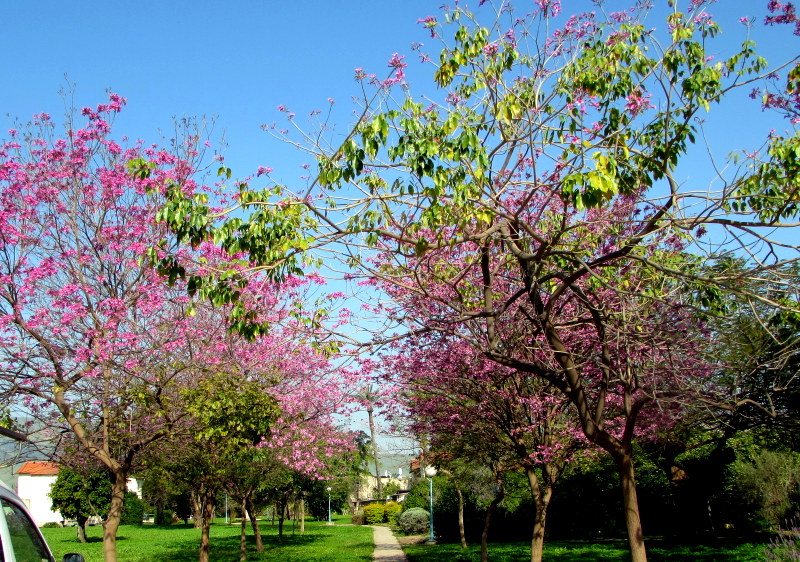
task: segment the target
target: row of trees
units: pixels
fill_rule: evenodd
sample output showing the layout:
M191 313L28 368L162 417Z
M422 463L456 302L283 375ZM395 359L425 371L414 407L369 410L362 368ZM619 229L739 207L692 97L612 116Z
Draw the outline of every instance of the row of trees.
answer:
M636 485L635 443L654 442L688 418L725 440L755 424L792 427L798 308L795 265L800 249L785 231L797 227L800 68L795 59L768 65L746 35L732 44L720 42L720 29L702 0L656 9L644 2L619 13L594 10L563 17L557 0L539 0L531 13L515 14L506 3L480 2L474 13L460 5L420 20L431 38L443 43L439 56L419 55L434 67L435 91L417 96L405 81L405 58L394 55L386 81L357 71L365 102L358 120L343 142L324 129L285 139L315 155L319 172L303 189L239 182L233 195L202 181L203 141L195 130L178 136L167 149L122 146L109 138L109 120L125 103L120 97L84 113L86 125L56 140L48 116L39 116L30 131L14 132L2 148L0 216L0 373L2 389L18 408L73 436L74 456L96 459L115 476L104 534L106 559L112 561L126 478L155 443L181 465L198 467L198 488L208 498L224 478L217 469L222 457L258 463L256 441L288 467L319 477L348 440L337 440L332 415L351 396L372 410L375 396L386 394L355 374L332 368L329 354L374 351L368 364L404 399L398 404L432 448L488 466L497 486L489 508L502 502L502 471L521 467L536 505L531 559L540 561L550 499L559 476L588 450L605 451L618 472L624 518L633 561L647 559ZM763 100L761 109L787 117L784 132L766 131L726 167L712 165L708 184L685 182L678 164L706 160L715 149L701 144L705 115L740 90ZM340 333L347 312L328 325L325 308L308 304L317 276L302 276L312 265L340 269L337 259L359 280L365 309L390 323L353 349ZM792 4L768 2L765 24L799 24ZM734 342L737 337L753 352L721 353L708 342ZM252 484L241 483L243 506ZM757 24L742 14L745 31ZM233 172L219 168L223 184Z
M369 348L385 344L385 378L403 389L416 430L447 452L481 460L494 471L513 463L524 468L536 505L531 560L541 560L547 508L553 485L566 464L585 448L604 450L616 466L632 560L647 559L636 485L634 443L655 439L704 405L729 415L731 424L760 416L773 421L790 419L784 399L797 393L793 377L770 387L797 334L782 328L794 325L799 313L794 270L800 251L788 231L797 227L800 67L795 59L768 64L748 37L723 43L708 1L670 2L658 10L644 1L619 13L593 9L563 18L558 1L541 0L530 13L515 14L507 3L480 2L474 13L459 5L420 20L433 40L442 41L440 56L419 53L432 67L437 89L418 96L405 81L405 59L393 55L387 80L356 72L364 90L361 117L344 140L330 137L326 128L286 140L304 148L318 161L318 175L302 190L273 184L261 190L242 184L235 207L211 210L174 181L160 215L183 243L200 244L212 239L225 249L244 252L248 265L277 282L303 268L313 256L343 260L354 276L388 300L367 306L394 323L394 331L375 333ZM716 165L715 147L702 144L705 115L739 92L764 101L749 111L776 110L786 130L754 132L728 166ZM730 357L707 344L725 340L733 323L749 318L773 345L747 372ZM765 25L799 24L793 5L768 2ZM678 165L687 161L710 171L705 184L685 180ZM191 278L211 296L219 294L216 275ZM248 334L261 330L258 321L236 326ZM762 24L742 13L743 31Z
M254 488L264 485L250 467L270 465L311 478L328 478L354 445L333 417L348 402L346 373L334 369L321 349L310 344L316 310L307 315L302 304L316 284L304 279L286 278L281 284L255 279L246 288L223 282L232 295L209 304L186 294L192 284L177 283L153 265L148 253L169 254L186 272L207 273L237 257L209 245L160 245L168 230L155 218L168 185L177 183L194 190L204 149L199 132L187 123L166 148L122 143L111 136L111 122L125 100L112 93L108 103L68 116L63 136L46 114L12 132L0 151L0 391L12 417L49 431L54 459L73 468L108 473L111 483L109 508L104 509L104 559L116 560L115 542L128 478L148 467L182 474L195 490L193 510L203 526L200 560L208 560L210 523L214 498L226 486L249 509ZM271 328L254 342L227 330L226 318L241 312L245 302L250 315Z

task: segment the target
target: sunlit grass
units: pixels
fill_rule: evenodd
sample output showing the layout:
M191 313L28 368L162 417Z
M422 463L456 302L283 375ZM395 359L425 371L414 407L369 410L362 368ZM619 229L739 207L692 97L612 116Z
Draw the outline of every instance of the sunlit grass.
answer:
M287 521L284 528L284 541L279 543L277 537L277 525L273 527L269 522L260 522L265 549L264 553L256 554L253 537L248 536L248 560L279 560L283 562L317 561L354 562L371 560L373 549L373 530L368 527L344 525L349 522L349 517L335 518L336 525L330 527L323 522L306 522L306 532L301 535L298 527ZM197 560L199 547L200 531L188 525L157 526L151 525L127 525L120 527L117 544L118 560L126 562L193 562ZM102 527L91 527L87 530L88 544L81 544L77 542L74 528L41 529L58 561L66 552L80 552L88 562L102 562ZM219 520L211 529L211 561L239 560L239 524L228 525ZM248 525L248 535L252 532Z

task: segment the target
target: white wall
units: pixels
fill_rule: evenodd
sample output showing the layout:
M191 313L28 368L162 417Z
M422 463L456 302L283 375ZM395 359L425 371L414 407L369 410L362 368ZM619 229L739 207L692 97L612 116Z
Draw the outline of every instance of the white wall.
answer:
M27 506L33 517L36 524L40 526L49 522L60 522L64 519L59 512L55 512L51 508L50 487L57 477L56 475L29 475L19 474L17 482L17 493ZM141 499L142 495L138 480L132 478L127 481L127 489L134 493Z
M29 475L19 474L17 482L17 493L30 510L36 524L40 526L49 522L61 522L62 518L59 512L54 512L51 508L51 498L47 495L50 491L50 486L56 479L56 475Z

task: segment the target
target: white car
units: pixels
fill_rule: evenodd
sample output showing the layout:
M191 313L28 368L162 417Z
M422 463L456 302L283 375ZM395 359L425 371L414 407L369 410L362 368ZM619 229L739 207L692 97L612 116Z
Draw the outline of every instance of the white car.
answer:
M2 508L0 512L0 562L55 562L52 553L24 503L9 486L0 480L0 504ZM84 562L84 557L77 553L69 553L64 555L62 562ZM2 428L3 435L19 439L18 433Z
M0 504L2 508L0 512L0 545L2 549L2 555L1 559L5 562L56 562L48 546L22 500L4 483L0 480ZM63 558L63 562L84 562L84 557L77 553L68 553Z

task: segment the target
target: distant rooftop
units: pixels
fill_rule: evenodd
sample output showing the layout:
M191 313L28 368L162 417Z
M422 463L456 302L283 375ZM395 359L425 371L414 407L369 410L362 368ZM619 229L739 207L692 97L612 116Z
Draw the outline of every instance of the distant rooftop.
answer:
M43 461L30 461L24 463L17 472L17 474L28 475L58 475L58 465L55 463Z

